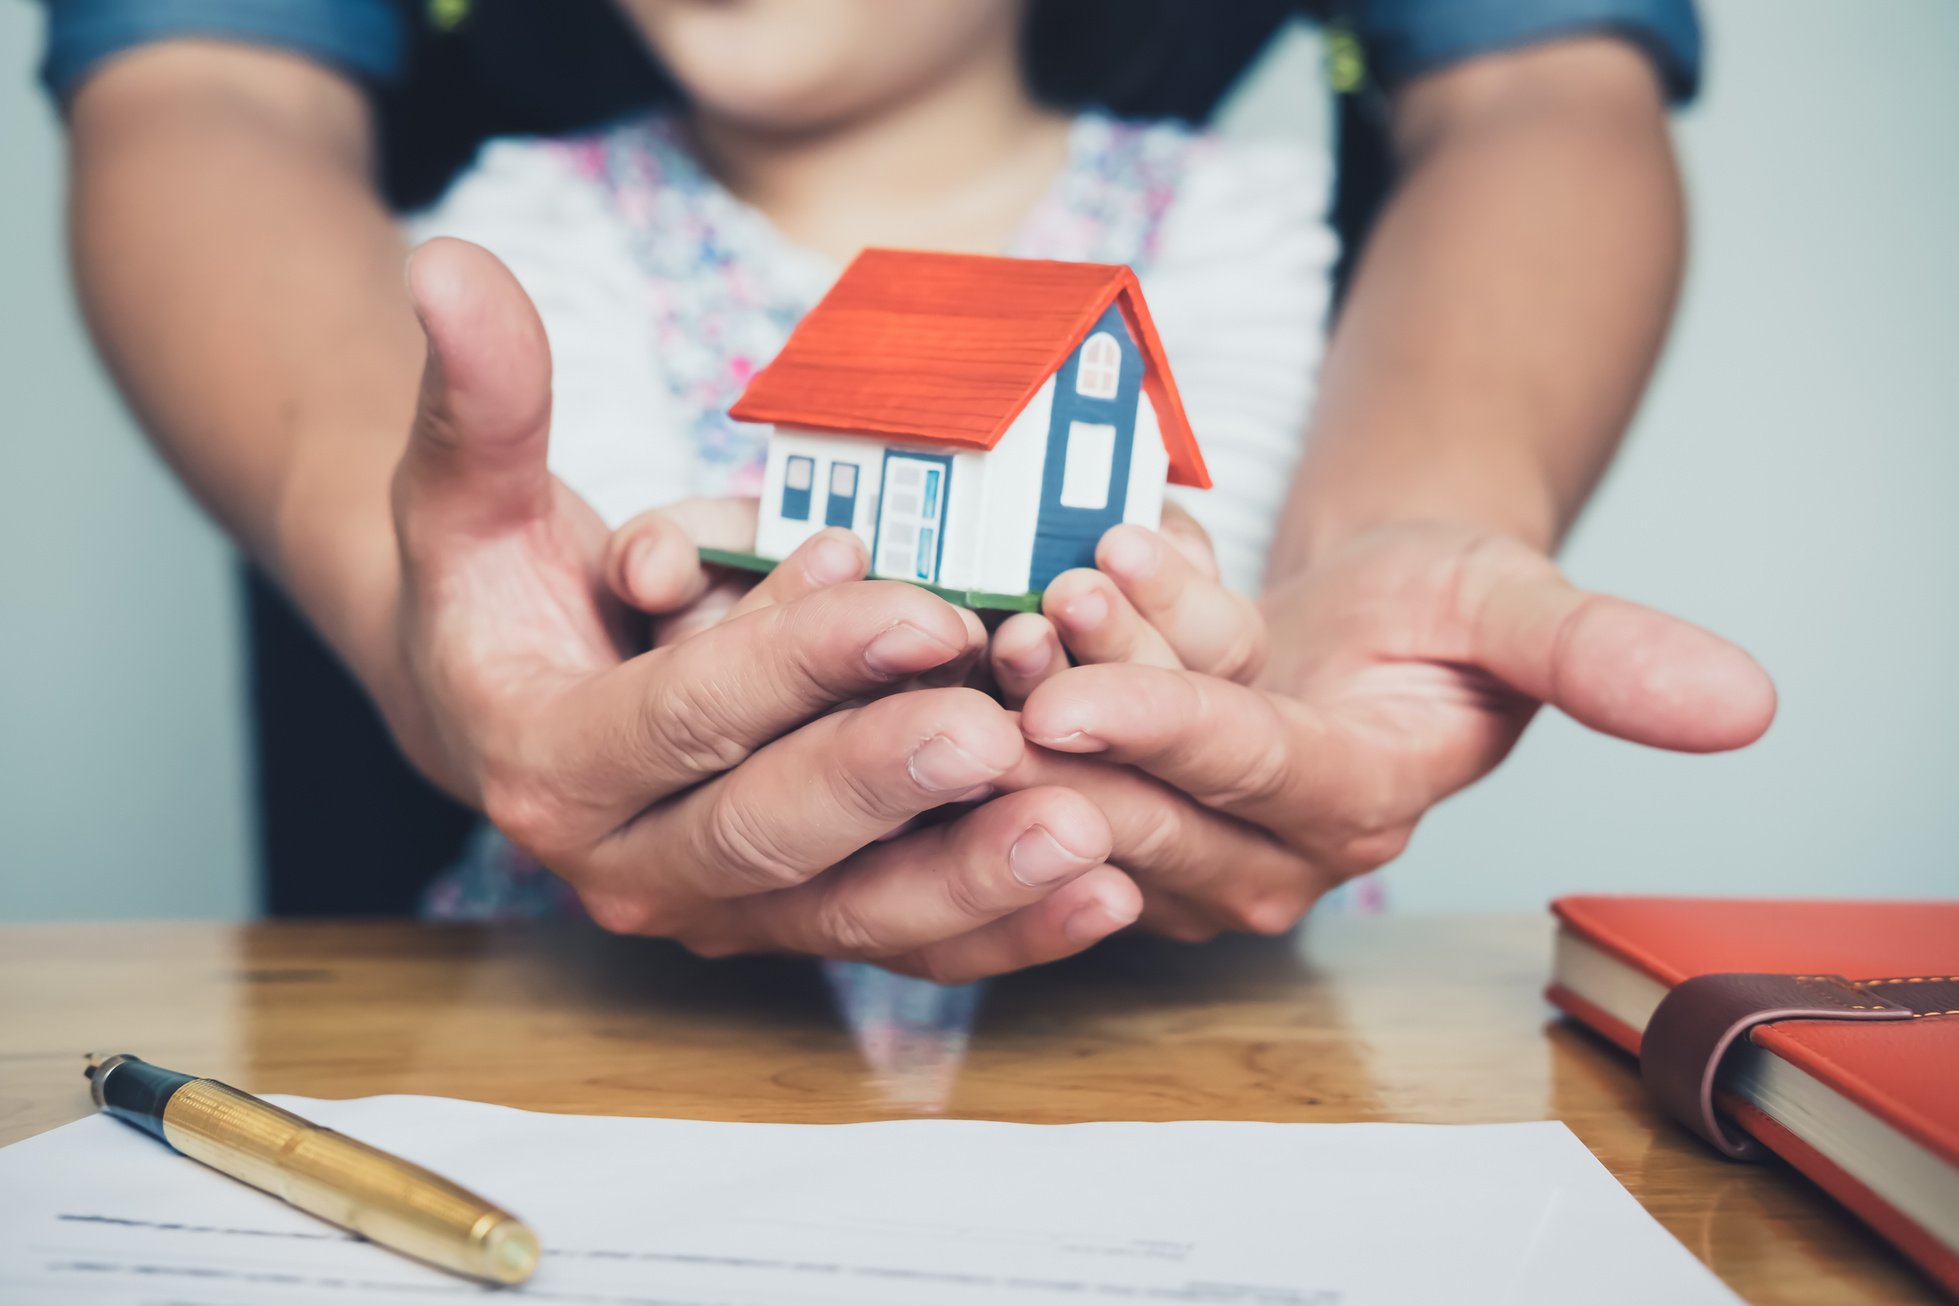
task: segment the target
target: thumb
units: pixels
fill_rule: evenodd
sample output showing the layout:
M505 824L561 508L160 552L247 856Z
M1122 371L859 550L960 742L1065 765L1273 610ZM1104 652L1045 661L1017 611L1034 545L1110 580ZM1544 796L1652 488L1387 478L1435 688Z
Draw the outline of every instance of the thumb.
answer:
M1686 752L1724 751L1751 744L1766 731L1776 711L1776 692L1766 672L1741 648L1697 626L1628 601L1578 590L1548 565L1542 573L1501 578L1488 585L1474 610L1476 658L1486 669L1517 690L1556 707L1587 727L1634 742Z
M549 350L544 328L528 296L504 264L482 247L452 238L436 238L413 251L405 274L413 306L427 338L428 352L415 419L394 487L403 527L414 532L491 531L547 512L552 499L546 462L551 394Z

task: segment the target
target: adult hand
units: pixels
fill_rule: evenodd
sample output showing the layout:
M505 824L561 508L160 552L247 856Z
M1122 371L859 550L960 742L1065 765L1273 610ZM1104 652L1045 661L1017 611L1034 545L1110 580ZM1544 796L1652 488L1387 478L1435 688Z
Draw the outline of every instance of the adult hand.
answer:
M619 588L643 584L663 596L649 606L684 615L704 597L691 548L670 554L665 575L641 558L607 557L607 533L595 514L547 472L550 365L541 322L511 275L483 249L444 239L412 257L408 282L430 346L420 406L393 488L402 577L399 682L377 693L402 745L419 765L570 883L598 923L615 930L669 935L706 954L768 948L873 960L944 979L965 979L1073 953L1135 917L1137 891L1108 865L1109 828L1092 803L1057 786L1027 788L950 821L879 842L893 828L977 790L1018 764L1025 746L1011 716L981 693L953 687L871 697L937 668L954 672L983 645L976 620L918 588L826 572L835 538L812 542L740 613L634 656Z
M1396 857L1428 807L1495 768L1544 702L1598 731L1652 746L1697 753L1743 747L1764 733L1775 711L1773 684L1744 652L1716 636L1640 605L1574 589L1545 556L1506 536L1426 524L1379 529L1272 589L1257 611L1219 587L1184 523L1165 523L1179 547L1130 526L1111 531L1098 553L1099 570L1058 577L1047 613L1080 667L1030 653L1054 637L1028 625L995 638L995 668L1020 653L1035 674L1019 675L1025 736L1039 745L1001 785L1069 783L1098 800L1116 829L1112 859L1136 877L1147 895L1143 924L1180 938L1203 938L1224 929L1286 930L1330 887Z

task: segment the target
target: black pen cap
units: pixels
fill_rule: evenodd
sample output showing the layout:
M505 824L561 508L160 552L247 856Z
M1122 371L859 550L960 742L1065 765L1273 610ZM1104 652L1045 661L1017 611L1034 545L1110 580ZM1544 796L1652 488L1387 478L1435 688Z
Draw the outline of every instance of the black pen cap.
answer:
M163 1139L163 1113L168 1102L181 1087L194 1081L195 1077L159 1068L127 1053L98 1058L91 1055L84 1074L90 1080L93 1099L103 1110Z

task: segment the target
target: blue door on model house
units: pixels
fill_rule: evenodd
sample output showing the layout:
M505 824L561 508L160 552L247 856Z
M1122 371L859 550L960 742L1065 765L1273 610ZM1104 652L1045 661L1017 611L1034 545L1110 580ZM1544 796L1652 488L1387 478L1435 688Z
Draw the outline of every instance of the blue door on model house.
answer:
M881 576L936 583L944 550L946 505L953 460L948 456L908 450L890 450L885 453L876 532L873 545L874 571Z
M1029 585L1031 591L1043 590L1061 571L1093 565L1095 547L1102 534L1122 520L1125 506L1142 369L1141 358L1117 305L1111 305L1085 340L1057 370Z

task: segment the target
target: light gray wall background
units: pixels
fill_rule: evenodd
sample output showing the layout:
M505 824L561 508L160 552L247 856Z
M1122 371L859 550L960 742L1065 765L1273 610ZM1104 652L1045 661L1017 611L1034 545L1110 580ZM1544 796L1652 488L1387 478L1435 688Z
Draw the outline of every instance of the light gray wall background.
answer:
M1405 909L1534 908L1556 893L1583 890L1952 895L1959 887L1959 687L1959 148L1959 7L1948 0L1888 0L1881 17L1840 0L1706 0L1712 75L1707 96L1678 125L1694 202L1695 260L1677 333L1627 450L1566 553L1578 580L1678 611L1751 647L1780 682L1783 714L1764 743L1734 756L1689 759L1644 752L1545 717L1498 775L1436 811L1390 878L1390 897ZM250 911L250 815L238 617L226 550L135 434L91 357L66 290L60 251L60 159L56 127L31 82L41 16L35 5L0 4L0 490L0 919L124 916L237 916ZM1269 131L1298 99L1271 83L1241 103L1240 120Z
M63 166L57 127L35 80L42 15L39 4L0 3L0 920L76 917L243 915L252 906L242 664L230 561L224 543L196 512L137 434L93 356L68 291L62 238Z

